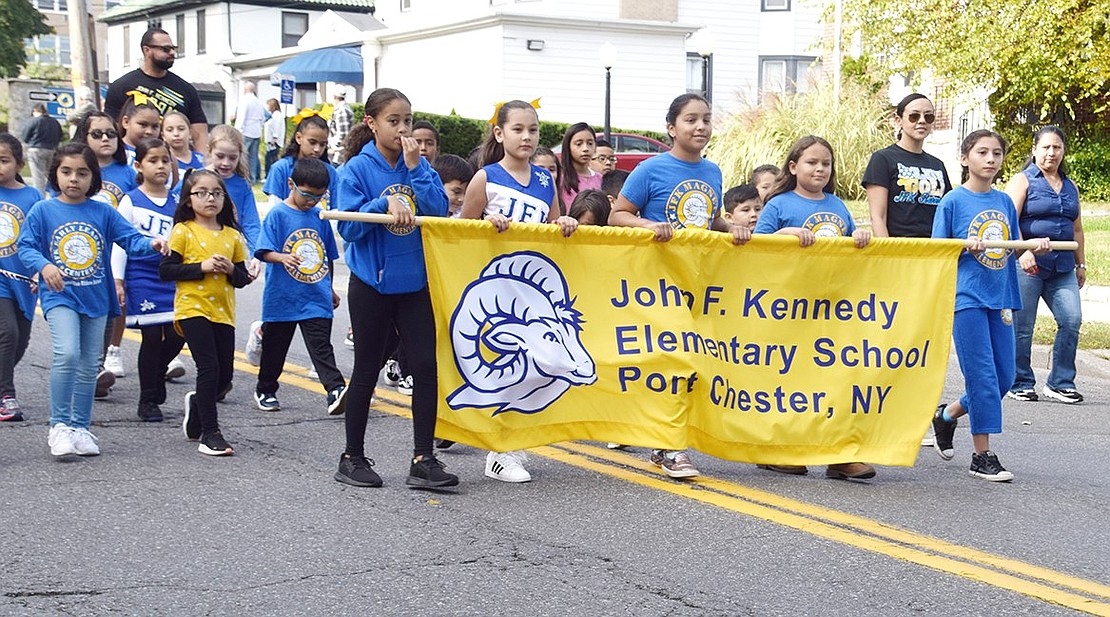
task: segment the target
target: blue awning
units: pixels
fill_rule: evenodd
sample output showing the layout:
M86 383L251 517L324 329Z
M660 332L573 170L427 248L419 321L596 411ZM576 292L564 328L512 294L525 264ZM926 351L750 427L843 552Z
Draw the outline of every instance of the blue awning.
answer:
M341 47L320 49L302 53L287 60L278 66L275 72L286 75L292 75L297 83L332 82L362 85L364 80L362 55L359 47Z

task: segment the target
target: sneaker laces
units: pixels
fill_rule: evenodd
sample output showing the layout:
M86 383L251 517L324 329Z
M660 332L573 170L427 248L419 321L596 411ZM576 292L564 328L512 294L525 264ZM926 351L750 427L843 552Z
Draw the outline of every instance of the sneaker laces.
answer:
M369 469L375 465L374 460L364 456L349 455L348 459L354 468L359 469L364 468Z
M505 452L504 455L521 465L525 464L529 459L528 454L522 450L513 451Z

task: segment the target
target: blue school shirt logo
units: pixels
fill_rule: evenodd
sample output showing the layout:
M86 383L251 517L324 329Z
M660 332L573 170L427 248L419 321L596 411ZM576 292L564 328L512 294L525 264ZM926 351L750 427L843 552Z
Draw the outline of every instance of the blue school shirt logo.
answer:
M102 256L99 247L103 245L103 239L99 231L90 224L78 221L64 224L53 231L51 246L53 261L59 268L65 277L75 280L83 280L97 275L100 270Z
M447 404L453 409L494 407L493 415L508 411L530 414L543 411L574 386L594 384L597 380L595 363L580 339L583 321L580 312L574 309L565 279L556 264L538 252L523 251L494 258L464 291L451 319L450 329L455 363L464 384L447 397Z
M676 229L691 227L707 229L712 221L716 208L715 204L719 203L716 191L708 183L698 180L686 180L679 183L671 193L666 202L666 213L667 221Z
M5 202L0 202L0 258L6 258L15 254L17 250L16 243L25 218L22 210L13 204Z
M118 209L121 200L125 193L119 186L107 180L102 180L102 190L92 197L92 199L111 205L114 209Z
M394 184L383 190L379 196L386 197L390 195L395 195L414 213L416 212L415 195L414 191L411 186L403 184ZM414 232L416 227L403 227L391 224L388 224L384 227L391 233L398 236L405 236Z
M323 242L316 230L307 228L294 231L287 238L283 246L282 252L300 256L302 260L299 266L284 265L286 272L297 281L307 284L312 284L321 280L327 275L329 270L323 246Z
M969 225L967 238L977 237L984 241L995 241L1008 240L1010 236L1010 229L1009 220L1005 213L997 210L985 210L974 217ZM1007 260L1012 251L1008 249L988 249L982 253L975 255L975 259L988 268L996 270L1004 268Z
M827 212L819 212L811 215L803 222L802 227L813 232L816 237L836 237L848 235L848 227L843 218L836 214Z

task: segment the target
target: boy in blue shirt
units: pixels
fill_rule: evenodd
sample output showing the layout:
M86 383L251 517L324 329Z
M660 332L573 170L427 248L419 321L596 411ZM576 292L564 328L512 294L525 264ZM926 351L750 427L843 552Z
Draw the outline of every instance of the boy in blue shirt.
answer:
M314 367L327 394L328 414L343 414L347 385L336 364L331 339L333 312L341 300L332 287L332 267L338 252L331 225L320 219L318 204L328 191L330 179L327 165L318 159L301 157L296 163L288 181L290 190L285 200L269 212L262 227L255 257L267 263L262 309L262 345L255 399L261 411L276 411L281 408L276 397L278 382L293 335L298 325Z

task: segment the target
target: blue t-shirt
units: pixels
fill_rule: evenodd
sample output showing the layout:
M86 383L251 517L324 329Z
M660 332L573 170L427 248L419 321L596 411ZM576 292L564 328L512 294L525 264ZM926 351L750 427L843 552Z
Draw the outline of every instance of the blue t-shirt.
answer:
M26 222L18 241L19 255L24 264L35 273L50 263L61 269L65 286L61 292L53 292L44 284L40 286L40 298L44 314L58 306L67 306L83 316L94 317L106 315L110 318L120 314L112 272L109 248L115 243L133 257L154 253L149 239L142 235L111 206L92 199L79 204L68 204L57 199L48 199L36 203L27 215Z
M263 224L255 257L261 259L266 252L299 254L303 259L298 268L267 262L262 307L262 319L266 322L297 322L314 318L332 319L333 315L331 270L333 261L338 258L338 251L331 225L320 218L320 207L314 207L307 211L301 211L283 203L271 209Z
M758 219L754 232L758 234L771 234L788 227L799 227L810 230L817 237L834 237L851 235L856 229L854 222L843 201L829 193L825 193L822 199L816 200L804 197L792 191L777 195L768 201Z
M641 217L654 222L669 222L675 230L688 227L708 229L720 214L721 200L722 175L718 166L704 158L695 163L682 161L668 152L647 159L634 168L621 189L621 195L639 208Z
M233 175L224 179L229 195L236 209L240 228L247 242L249 255L253 255L258 244L261 226L252 185L240 175Z
M38 189L29 186L18 189L7 189L0 186L0 268L18 274L30 277L36 272L26 267L18 256L17 243L21 231L24 227L27 213L35 203L43 199L42 194ZM13 300L28 321L33 320L36 299L36 295L32 294L29 283L0 276L0 297Z
M284 201L290 192L288 181L291 175L296 159L290 155L275 162L267 175L263 189L264 193ZM338 173L328 161L321 159L326 165L329 175L329 186L324 197L318 204L321 209L337 209L332 197L338 189Z
M110 164L100 168L102 180L102 188L92 199L108 204L117 209L121 199L128 193L138 188L136 180L136 171L134 167L120 164L114 161Z
M203 155L195 151L190 151L191 158L188 162L174 158L175 161L178 167L178 175L179 181L183 179L185 173L190 169L200 169L204 168L204 159Z
M948 193L941 201L934 221L932 237L962 239L978 237L984 240L1017 240L1017 213L1012 201L1006 193L993 189L985 193L973 192L961 186ZM990 249L978 255L973 255L965 251L959 256L955 310L974 308L999 309L1022 309L1022 302L1018 285L1016 262L1011 249Z
M487 203L485 214L499 213L516 222L547 223L551 209L551 205L555 198L555 182L547 170L531 164L529 182L527 186L521 184L498 162L483 167L486 177L486 191Z
M127 158L127 165L133 168L136 155L136 148L124 142L124 146Z
M139 257L129 258L117 246L113 251L113 269L120 269L113 274L125 281L127 315L126 322L128 326L135 327L171 323L174 319L175 282L161 280L158 272L162 256L156 253ZM136 189L127 195L118 211L129 222L145 237L167 240L173 227L173 218L177 203L171 195L160 205L140 190Z

